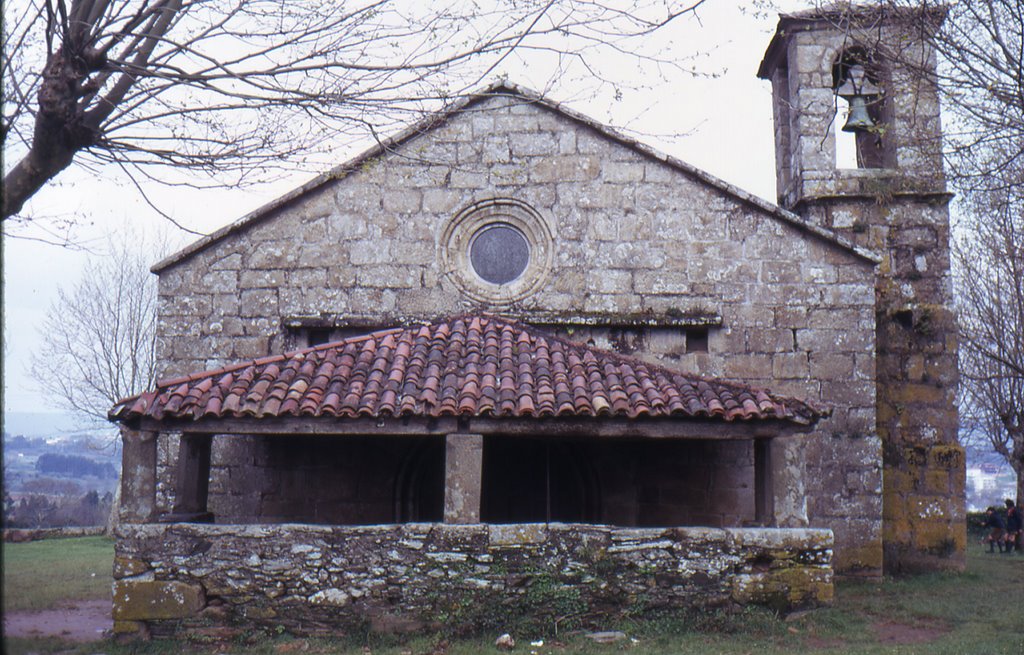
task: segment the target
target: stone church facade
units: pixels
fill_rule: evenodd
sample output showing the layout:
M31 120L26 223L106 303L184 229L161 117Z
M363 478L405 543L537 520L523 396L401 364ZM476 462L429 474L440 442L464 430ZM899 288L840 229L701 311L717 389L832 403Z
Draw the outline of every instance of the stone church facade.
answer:
M455 516L470 524L506 525L548 523L563 510L568 524L729 529L735 541L782 538L741 536L753 525L809 530L797 551L831 554L828 569L850 576L961 566L964 549L963 454L956 441L956 334L950 310L947 194L926 134L940 138L937 95L884 58L884 46L902 32L902 16L862 16L849 25L826 13L784 16L758 73L773 86L780 205L774 206L533 92L503 82L475 95L154 266L159 279L160 388L112 410L125 427L127 523L118 551L123 584L152 573L155 544L228 542L241 559L245 535L286 523L306 539L327 540L322 525L373 525L400 542L423 544L422 522ZM363 445L328 446L317 418L328 397L286 415L287 384L272 402L267 396L287 370L334 343L384 345L388 328L414 345L418 328L481 335L493 321L509 321L518 342L603 360L664 376L670 370L698 376L717 393L736 382L779 412L775 418L715 411L715 398L676 425L634 431L624 414L599 409L600 392L575 392L593 416L553 430L562 410L530 410L530 424L500 427L500 412L476 413L486 393L472 399L466 413L424 418L423 435L450 418L447 446L433 446L440 472L460 457L477 458L477 476L527 464L545 451L518 454L504 433L547 435L567 454L548 462L548 489L559 475L589 480L577 509L515 501L501 507L483 482L482 498L446 488L426 511L399 493L387 462L407 457L394 440L382 448L374 427L354 429ZM870 111L886 126L869 167L837 169L834 148L836 90L858 57L885 93ZM378 420L380 426L420 420L415 411L352 410L353 421ZM245 374L268 382L228 407L232 384ZM353 605L369 591L329 593L310 586L307 597ZM810 418L758 433L757 418L781 426L784 413L804 402ZM640 455L648 437L672 437L675 431L691 440ZM577 546L583 527L570 536L527 537ZM451 438L474 427L493 435L466 442ZM449 502L475 501L478 514L459 515ZM622 423L612 446L587 444ZM230 576L204 595L230 597ZM755 435L776 437L777 451L760 447ZM148 619L128 610L120 617L124 626ZM583 456L593 463L584 475L573 461ZM289 441L268 436L300 433Z

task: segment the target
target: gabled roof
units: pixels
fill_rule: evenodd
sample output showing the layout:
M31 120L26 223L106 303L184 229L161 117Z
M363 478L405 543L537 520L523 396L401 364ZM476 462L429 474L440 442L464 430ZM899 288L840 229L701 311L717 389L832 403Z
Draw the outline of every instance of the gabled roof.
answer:
M348 418L371 417L474 417L521 418L605 416L633 419L644 417L669 417L727 421L781 420L800 425L813 425L824 413L811 405L749 386L691 375L551 336L527 325L487 314L454 318L414 327L394 328L294 352L159 382L156 389L122 401L109 411L109 419L119 421L147 418L159 421L181 419L316 417Z
M180 251L160 261L151 268L152 272L158 273L184 260L232 234L239 232L271 215L274 211L333 181L341 180L371 160L438 126L471 107L497 95L510 95L554 112L568 119L585 125L606 137L648 157L668 165L714 188L744 204L749 205L815 236L845 249L874 264L882 261L878 255L856 245L840 236L695 167L626 135L613 128L527 88L501 80L476 93L463 98L390 138L382 141L354 158L315 178L232 223L194 242Z

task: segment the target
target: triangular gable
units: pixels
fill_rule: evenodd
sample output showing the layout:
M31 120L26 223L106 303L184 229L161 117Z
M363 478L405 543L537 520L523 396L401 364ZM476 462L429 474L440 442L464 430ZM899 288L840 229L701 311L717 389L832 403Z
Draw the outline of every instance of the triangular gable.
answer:
M502 80L456 102L342 164L283 195L230 224L191 244L180 251L160 261L151 268L152 272L159 273L185 260L228 236L242 231L266 218L281 208L330 182L342 180L370 160L388 152L444 123L459 113L498 95L510 95L551 111L567 119L585 125L603 136L647 157L667 165L738 201L847 251L872 264L880 263L881 257L820 226L814 224L795 214L745 191L683 161L664 153L590 117L529 89Z

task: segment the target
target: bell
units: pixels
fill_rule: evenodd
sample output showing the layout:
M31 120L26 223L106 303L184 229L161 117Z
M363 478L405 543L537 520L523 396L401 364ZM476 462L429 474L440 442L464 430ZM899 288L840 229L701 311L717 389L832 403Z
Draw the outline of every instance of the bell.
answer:
M867 132L876 126L869 113L867 105L869 99L880 94L881 90L870 81L862 65L858 64L850 67L845 82L835 92L849 102L849 109L846 122L841 129L846 132Z
M849 98L849 109L846 122L842 127L842 131L855 133L865 131L869 131L876 126L868 112L866 96L860 95L856 95Z

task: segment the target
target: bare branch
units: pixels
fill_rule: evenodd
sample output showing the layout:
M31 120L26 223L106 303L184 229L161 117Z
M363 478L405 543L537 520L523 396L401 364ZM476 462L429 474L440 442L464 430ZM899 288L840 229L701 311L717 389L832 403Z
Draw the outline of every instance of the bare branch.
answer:
M83 277L74 287L60 290L58 300L51 307L40 329L43 346L32 358L31 370L35 378L56 403L97 424L105 424L107 409L118 400L153 386L155 372L156 279L148 270L150 259L155 259L167 248L164 243L158 249L150 248L140 239L124 232L112 239L105 254L91 258Z
M35 18L15 21L4 35L4 85L13 92L4 106L4 155L13 164L4 174L3 220L19 213L25 201L68 166L114 160L152 169L150 178L177 179L179 170L197 169L222 184L235 184L239 175L258 178L282 166L297 164L324 151L331 134L366 139L369 122L384 131L398 127L478 87L515 54L555 55L560 68L572 68L607 82L596 62L603 57L626 56L657 65L658 69L685 72L682 56L663 57L652 36L698 10L704 0L494 0L490 2L421 3L410 0L319 0L287 4L274 0L10 0Z

